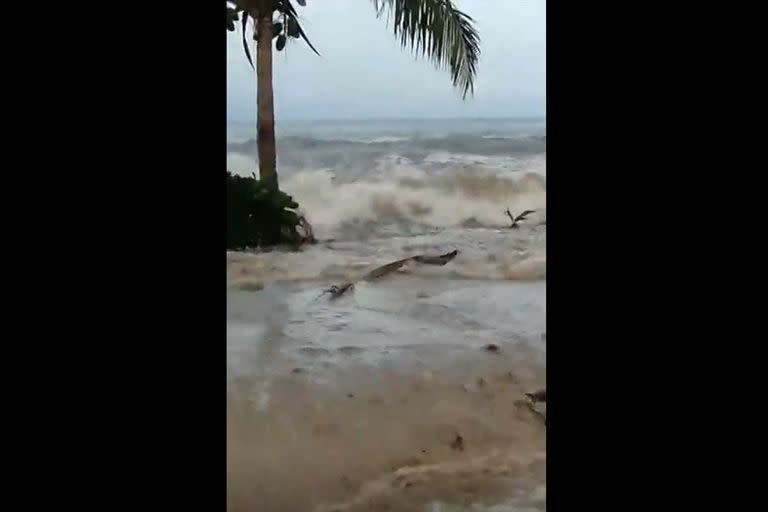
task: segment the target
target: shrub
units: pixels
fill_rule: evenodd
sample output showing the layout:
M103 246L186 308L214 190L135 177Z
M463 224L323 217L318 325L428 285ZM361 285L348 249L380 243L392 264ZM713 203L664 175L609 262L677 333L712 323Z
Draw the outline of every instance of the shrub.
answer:
M291 196L252 177L241 177L227 171L227 249L240 250L248 248L265 247L285 244L297 248L303 243L315 241L305 220L295 211L299 206ZM298 229L303 229L305 233L300 233Z

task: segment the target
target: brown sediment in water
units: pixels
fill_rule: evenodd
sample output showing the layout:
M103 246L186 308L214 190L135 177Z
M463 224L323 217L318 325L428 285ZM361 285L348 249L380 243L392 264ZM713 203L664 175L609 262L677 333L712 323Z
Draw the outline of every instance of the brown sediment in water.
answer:
M249 288L254 283L268 285L275 282L339 281L343 282L358 279L371 269L390 263L402 262L419 253L438 255L448 250L457 249L459 253L446 268L432 265L393 265L397 272L405 271L428 278L442 279L450 276L462 279L493 281L533 281L546 279L546 231L536 232L528 229L504 230L477 229L446 229L407 238L386 236L364 241L340 241L328 246L318 245L307 246L300 252L271 251L237 253L227 252L227 271L229 288Z
M284 375L241 381L230 390L227 412L228 472L228 511L421 511L433 501L466 506L476 503L491 505L519 498L530 508L545 510L542 488L545 484L546 447L544 426L529 410L516 404L526 391L543 385L543 368L519 368L512 359L482 351L456 371L446 368L418 371L361 367L335 370L326 382L311 371L294 373L288 367ZM455 449L458 436L463 450Z

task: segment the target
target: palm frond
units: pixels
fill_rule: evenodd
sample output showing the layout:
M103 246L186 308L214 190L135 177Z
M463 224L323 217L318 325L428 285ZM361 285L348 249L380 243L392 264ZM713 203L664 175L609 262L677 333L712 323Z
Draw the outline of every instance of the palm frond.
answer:
M526 219L528 215L535 212L535 210L525 210L525 211L515 218L514 222L517 222Z
M251 18L254 28L254 39L256 39L256 29L258 13L255 9L255 2L248 0L227 0L227 27L229 31L234 31L234 23L238 18L238 12L242 17L242 39L244 51L251 67L254 67L253 60L248 45L248 41L246 35L246 30L248 18ZM279 28L288 27L288 21L291 21L291 29L287 36L303 39L316 55L321 55L311 42L298 21L299 15L290 0L274 0L272 3L272 12L278 12L278 16L282 15L283 22ZM285 46L285 40L278 38L280 30L276 30L274 34L278 39L278 52ZM299 5L305 6L306 2L298 1Z
M449 69L453 85L461 90L463 98L474 92L474 84L480 52L479 44L480 40L479 35L473 24L474 20L454 6L451 0L373 0L374 6L379 16L386 7L393 20L394 33L403 47L408 46L417 54L428 57L436 66Z
M278 4L277 8L291 19L293 19L299 35L316 54L320 57L319 53L309 40L306 34L302 28L298 20L298 13L289 0L281 0ZM299 5L306 5L300 2Z
M244 10L242 13L242 41L245 53L251 66L251 67L255 69L250 52L246 35L247 21L249 16Z

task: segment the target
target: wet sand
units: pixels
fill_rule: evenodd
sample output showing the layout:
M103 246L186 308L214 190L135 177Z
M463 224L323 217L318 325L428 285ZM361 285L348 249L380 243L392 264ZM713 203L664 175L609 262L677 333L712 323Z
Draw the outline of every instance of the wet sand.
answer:
M297 367L267 379L234 382L228 406L228 493L230 510L382 510L420 511L434 501L464 505L476 503L496 504L515 497L532 507L544 506L541 487L544 483L546 454L545 428L540 419L520 403L524 392L540 387L544 382L543 369L519 368L519 358L480 349L436 370L411 368L401 370L370 367L332 368L333 380L323 381L315 371ZM337 509L333 504L347 504Z
M229 304L230 332L228 347L229 386L227 411L228 461L228 511L318 511L545 510L546 434L542 419L522 404L524 392L545 387L545 344L538 331L543 325L543 283L481 283L411 278L378 283L339 301L315 300L317 285L269 285L257 292L231 292ZM499 346L498 352L484 349L491 340ZM508 304L489 307L505 295Z

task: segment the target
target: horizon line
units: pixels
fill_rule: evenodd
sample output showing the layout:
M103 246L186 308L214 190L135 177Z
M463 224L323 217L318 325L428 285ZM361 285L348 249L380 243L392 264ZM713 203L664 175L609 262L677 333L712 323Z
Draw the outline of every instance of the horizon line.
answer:
M518 121L539 121L546 120L546 114L541 115L497 116L484 116L462 117L451 116L445 117L350 117L328 118L283 118L279 121L275 120L277 125L280 122L341 122L358 121L449 121L447 120L480 121L488 120L495 121L505 120ZM255 123L256 119L247 120L227 118L227 123L245 124L250 123Z

